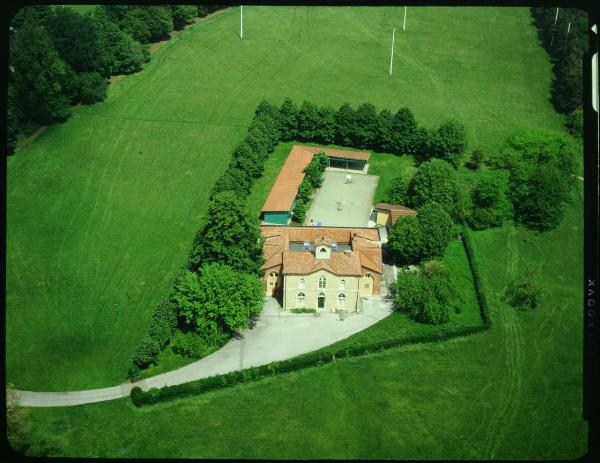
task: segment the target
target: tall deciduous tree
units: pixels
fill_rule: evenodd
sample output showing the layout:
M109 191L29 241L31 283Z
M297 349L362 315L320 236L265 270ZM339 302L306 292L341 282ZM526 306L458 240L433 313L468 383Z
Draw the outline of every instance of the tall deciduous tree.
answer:
M298 121L298 108L290 98L286 98L280 107L281 127L281 141L289 141L294 139L297 135Z
M501 226L504 221L512 216L513 208L508 196L508 172L504 170L489 170L481 173L476 183L472 193L473 210L469 219L469 223L471 227L478 230L493 227Z
M403 205L407 203L408 195L407 195L410 182L406 177L402 176L394 178L390 187L386 192L386 202L392 204Z
M234 192L226 191L215 195L209 204L207 221L200 234L199 239L193 251L191 262L195 269L206 263L216 262L231 266L234 270L262 275L261 265L264 261L262 257L262 242L257 219L252 218L247 211L244 203Z
M209 343L213 343L222 334L230 334L246 326L250 318L257 316L262 308L264 297L264 293L260 279L255 276L233 270L231 267L218 263L210 263L202 266L199 270L199 274L192 272L185 272L176 283L172 298L174 303L178 308L179 316L193 329Z
M374 146L377 135L378 121L375 107L369 103L364 103L359 106L356 112L355 118L356 122L355 142L355 146L365 148Z
M336 128L336 143L347 146L355 146L357 128L356 113L352 107L349 104L345 103L340 106L335 116Z
M175 30L179 30L183 29L186 25L191 23L198 12L198 7L191 5L170 5L172 11L173 19L173 26Z
M423 235L418 220L416 216L406 216L398 219L392 229L388 241L388 245L398 262L403 265L416 263L421 258L423 247Z
M466 127L462 124L454 120L450 120L441 124L435 132L432 132L428 147L430 157L442 159L450 163L455 168L459 166L462 154L465 152L468 143Z
M26 21L15 33L10 45L10 61L13 71L14 90L17 96L18 109L24 117L35 122L44 124L63 121L69 117L69 98L64 94L65 80L68 76L68 65L59 56L52 43L50 38L42 26Z
M449 213L453 220L460 222L466 218L469 214L469 199L463 184L460 181L455 171L449 163L443 160L437 159L432 159L422 164L411 181L409 188L409 199L411 207L418 207L429 201L434 201L441 205L445 211Z
M453 222L449 214L445 211L443 207L434 201L430 201L417 209L417 218L423 239L422 240L421 257L428 259L444 256L442 255L456 230Z
M73 70L78 73L85 72L97 72L106 77L111 76L111 53L107 45L111 46L113 44L103 44L99 37L95 22L88 15L82 15L70 8L54 8L53 12L46 21L46 29L51 38L56 49L63 60L70 65Z
M319 118L319 111L316 105L315 105L309 101L305 100L301 106L298 113L298 125L297 134L300 139L304 141L312 140L316 138L319 132L320 121Z

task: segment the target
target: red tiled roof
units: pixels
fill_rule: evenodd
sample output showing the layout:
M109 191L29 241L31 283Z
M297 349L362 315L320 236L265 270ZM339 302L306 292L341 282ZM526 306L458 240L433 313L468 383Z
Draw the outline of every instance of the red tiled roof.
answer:
M298 188L304 177L304 169L310 162L315 154L320 152L324 152L329 156L349 159L368 160L370 156L369 152L352 151L327 148L312 147L300 145L294 145L291 150L263 206L262 211L282 212L291 210Z
M265 238L263 253L266 262L261 268L269 269L282 264L282 274L309 274L321 269L326 270L337 275L360 275L363 267L381 274L383 270L378 229L372 228L308 227L293 227L261 226L261 233ZM288 251L289 241L302 242L306 240L315 243L335 241L352 245L352 252L332 252L330 259L316 259L313 253L309 251Z

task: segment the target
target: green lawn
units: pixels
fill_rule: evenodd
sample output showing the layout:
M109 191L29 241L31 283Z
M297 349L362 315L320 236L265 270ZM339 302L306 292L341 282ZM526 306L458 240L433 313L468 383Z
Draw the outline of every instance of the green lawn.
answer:
M305 98L321 104L372 102L378 109L410 106L420 123L432 127L448 116L465 122L473 142L492 154L505 137L526 127L561 130L563 117L554 112L548 99L552 69L525 8L408 8L407 31L401 32L403 8L257 7L245 7L244 40L238 39L239 11L235 8L193 26L160 47L145 70L115 82L105 103L78 107L69 121L52 127L8 160L6 335L6 374L18 389L65 390L111 386L124 380L133 346L146 333L152 308L167 292L177 270L183 263L207 206L209 189L228 163L231 150L243 137L256 105L265 98L279 105L287 95L299 103ZM473 233L494 324L490 331L450 342L401 348L138 411L126 400L84 406L30 410L34 436L56 435L63 441L67 456L280 458L505 459L564 459L582 456L586 443L586 426L581 417L581 357L582 201L578 198L557 230L541 236L508 224L502 229ZM544 286L541 304L533 313L515 312L500 299L508 279L528 262L538 267ZM391 28L397 27L394 75L387 74Z

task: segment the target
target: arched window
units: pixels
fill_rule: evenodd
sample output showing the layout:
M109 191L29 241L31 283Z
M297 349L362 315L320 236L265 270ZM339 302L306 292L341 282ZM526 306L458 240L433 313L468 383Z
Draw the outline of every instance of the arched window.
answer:
M322 253L326 253L327 251L327 249L325 248L321 248L319 252Z
M300 305L304 305L306 300L305 294L303 292L299 292L297 296L297 304Z
M344 307L345 306L345 302L346 298L345 294L341 293L338 296L338 304L340 307Z
M326 288L326 278L325 276L321 276L319 279L318 287L322 289Z
M345 288L345 280L343 279L341 279L339 283L339 288L340 290L344 290Z
M372 275L367 273L367 274L364 275L365 280L364 285L365 288L369 288L372 279Z
M298 289L303 290L304 290L305 286L305 280L304 278L300 278L298 282Z

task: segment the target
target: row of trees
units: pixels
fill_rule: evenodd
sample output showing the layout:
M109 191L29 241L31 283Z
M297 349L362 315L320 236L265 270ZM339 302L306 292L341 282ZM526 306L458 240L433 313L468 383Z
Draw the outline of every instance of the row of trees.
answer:
M557 8L541 7L533 7L531 10L542 44L549 54L553 65L552 101L557 111L564 113L570 113L582 106L582 67L583 55L588 49L588 16L585 10L574 8L560 8L557 15Z
M328 164L328 157L323 151L313 156L313 158L304 170L305 176L299 187L296 199L294 203L293 210L294 220L302 225L304 221L310 199L315 189L319 188L321 186L323 179L323 174Z
M38 5L23 8L14 16L11 23L9 61L9 86L7 112L7 154L14 152L17 137L24 127L33 124L45 125L65 121L70 115L70 105L80 103L88 104L104 100L107 93L107 77L116 74L129 74L138 72L149 59L148 42L165 39L174 28L179 29L192 22L195 16L205 16L220 6L129 6L107 5L99 6L84 14L80 14L71 8L58 6Z
M246 210L245 201L254 180L262 175L265 160L277 144L279 137L278 125L272 116L278 109L266 102L262 102L258 107L244 140L234 149L229 166L216 182L211 191L207 214L194 242L188 261L176 279L169 297L155 308L148 336L141 340L135 349L130 377L135 377L138 370L156 362L160 351L171 342L174 350L184 355L193 357L202 354L207 346L218 346L224 344L234 332L246 326L251 319L259 314L264 300L264 292L260 278L263 273L262 241L258 219L250 216Z
M278 112L281 123L281 137L283 141L295 140L315 142L325 144L335 143L341 145L387 152L399 155L415 155L420 161L433 157L444 159L457 167L468 145L467 129L460 122L453 120L444 121L437 129L428 129L418 126L413 113L409 108L402 107L394 115L388 108L378 112L371 103L361 104L356 110L346 103L341 105L337 111L329 106L319 106L305 100L299 108L291 99L286 99Z

